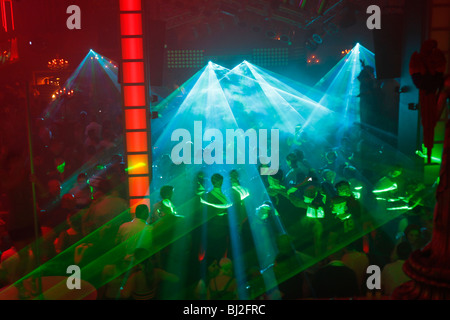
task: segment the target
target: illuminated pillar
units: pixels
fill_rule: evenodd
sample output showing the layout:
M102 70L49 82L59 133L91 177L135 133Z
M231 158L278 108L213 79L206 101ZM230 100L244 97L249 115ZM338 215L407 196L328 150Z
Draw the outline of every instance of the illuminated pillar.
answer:
M127 164L128 188L128 193L130 208L133 213L137 204L146 204L150 207L150 197L149 193L151 178L151 137L149 101L148 87L150 82L145 59L146 57L143 16L143 5L141 0L120 0L120 22L121 54L122 59L120 71L122 91L122 102L124 118L124 134L125 160Z

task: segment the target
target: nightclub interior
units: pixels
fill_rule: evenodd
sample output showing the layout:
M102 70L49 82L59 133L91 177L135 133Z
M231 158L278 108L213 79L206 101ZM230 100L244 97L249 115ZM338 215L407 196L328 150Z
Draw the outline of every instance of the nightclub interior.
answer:
M450 107L450 0L0 0L0 300L143 300L198 301L237 300L259 302L281 300L450 300ZM191 306L190 315L202 312Z

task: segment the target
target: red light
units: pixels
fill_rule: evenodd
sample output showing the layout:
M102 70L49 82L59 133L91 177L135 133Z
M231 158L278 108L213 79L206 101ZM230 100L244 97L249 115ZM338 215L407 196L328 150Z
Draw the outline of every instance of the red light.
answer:
M123 65L123 82L126 83L144 83L144 66L143 62L124 62Z
M134 199L130 199L130 212L133 213L135 212L135 209L137 205L142 204L146 204L149 208L150 206L150 199L146 198L140 198L136 199L136 198Z
M123 86L124 94L124 106L129 107L146 106L145 87L143 86Z
M125 111L125 120L126 128L129 130L146 130L147 128L147 118L146 109L128 109L126 110Z
M145 132L126 132L127 151L130 152L147 152L148 150L147 137L147 132L143 131Z
M122 59L127 60L134 60L143 59L143 43L142 38L123 38L122 41Z
M130 177L129 180L129 193L130 197L144 197L149 195L149 178L147 177Z
M141 9L141 1L139 0L121 0L120 3L120 11L140 11Z
M123 104L125 115L127 158L130 168L134 168L129 173L128 181L128 185L130 200L130 206L131 212L134 212L135 206L141 203L146 203L150 208L149 189L149 177L137 176L134 175L147 175L150 169L148 163L149 156L148 135L147 128L149 119L146 104L147 103L146 92L144 84L146 80L144 69L143 36L142 9L141 0L120 0L120 19L122 62L120 66L122 78L122 90ZM108 61L114 68L118 68L112 61ZM112 66L104 66L107 68Z
M122 14L120 15L121 25L121 35L124 36L131 36L142 35L142 15L133 13L134 14Z
M199 252L198 255L198 259L199 261L203 261L205 257L206 252L202 249L203 250Z

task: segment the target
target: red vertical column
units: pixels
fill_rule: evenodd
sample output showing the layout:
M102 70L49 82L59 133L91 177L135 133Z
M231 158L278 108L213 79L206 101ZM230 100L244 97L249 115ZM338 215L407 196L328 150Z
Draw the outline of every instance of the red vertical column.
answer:
M146 70L144 37L143 8L141 0L120 0L120 22L121 54L122 61L121 68L122 101L124 116L124 133L125 159L128 169L128 193L131 210L134 214L135 208L138 204L146 204L150 207L150 199L149 194L151 178L151 143L148 88L149 84L148 74Z

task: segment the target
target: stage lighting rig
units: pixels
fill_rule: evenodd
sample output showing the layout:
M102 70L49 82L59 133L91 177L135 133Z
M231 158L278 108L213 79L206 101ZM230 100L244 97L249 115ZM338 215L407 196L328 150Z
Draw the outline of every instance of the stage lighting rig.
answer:
M201 68L204 64L204 50L168 50L167 54L168 68L172 69L183 68Z
M420 109L419 108L418 104L414 103L409 103L408 105L408 109L410 110L414 110L413 111Z
M57 91L52 95L52 99L55 100L61 98L72 98L74 95L74 91L73 89L69 90L64 87L64 88Z
M55 58L50 61L49 60L47 66L50 70L54 70L55 71L67 69L68 65L69 67L69 63L67 60L58 58Z
M314 64L318 64L320 63L320 59L315 55L310 56L307 60L307 63L311 65Z

